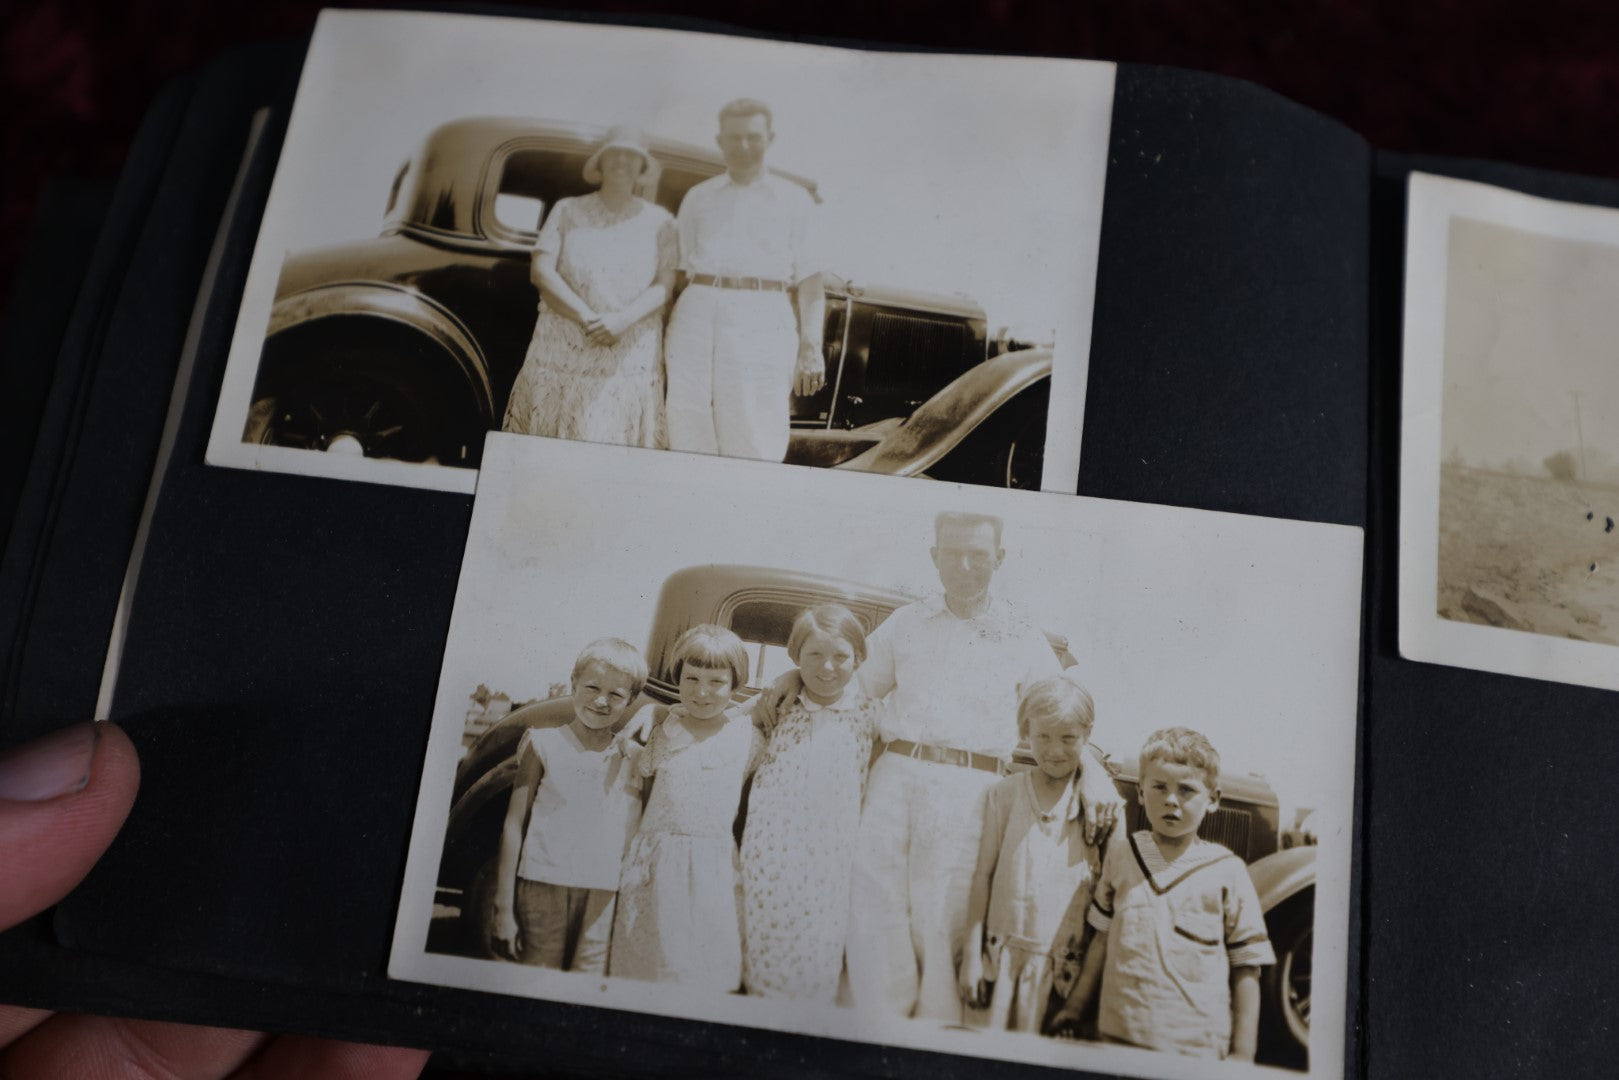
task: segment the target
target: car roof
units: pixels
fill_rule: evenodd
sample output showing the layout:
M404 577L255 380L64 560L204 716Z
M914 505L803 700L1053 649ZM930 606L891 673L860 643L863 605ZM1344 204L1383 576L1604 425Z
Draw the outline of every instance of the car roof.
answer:
M601 125L524 117L490 116L457 119L437 126L426 137L415 154L403 165L390 218L429 226L438 231L474 234L474 196L484 183L491 159L500 151L514 146L549 147L575 154L587 153L604 140L609 129ZM723 171L723 159L715 149L655 136L646 137L648 148L663 168L709 176ZM771 172L804 188L817 203L821 200L815 180L772 167Z

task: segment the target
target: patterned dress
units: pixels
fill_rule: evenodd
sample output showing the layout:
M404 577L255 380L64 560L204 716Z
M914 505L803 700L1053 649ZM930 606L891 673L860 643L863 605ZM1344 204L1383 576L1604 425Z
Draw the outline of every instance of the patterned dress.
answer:
M541 301L532 340L508 401L503 428L512 432L636 446L664 446L663 311L655 311L626 330L612 346L590 345L581 326ZM676 263L677 235L672 217L660 207L637 198L626 211L614 212L595 194L559 200L540 230L535 250L556 255L558 273L592 310L604 315L624 308Z
M736 990L741 980L740 884L733 827L745 778L763 742L746 712L733 708L724 726L705 738L697 738L674 709L655 729L638 764L642 774L654 777L651 796L623 863L608 970L610 975L680 983L720 992Z
M747 993L833 1001L841 973L848 920L852 854L859 825L863 785L878 724L878 707L852 682L840 700L821 707L801 694L780 719L771 736L752 788L741 856L744 903L744 982Z

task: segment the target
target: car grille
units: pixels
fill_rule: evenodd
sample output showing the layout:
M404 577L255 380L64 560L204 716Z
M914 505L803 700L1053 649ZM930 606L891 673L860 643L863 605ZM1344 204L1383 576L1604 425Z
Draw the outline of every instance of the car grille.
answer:
M1252 816L1249 811L1220 808L1205 818L1199 829L1199 837L1222 844L1246 860L1248 857Z
M975 345L970 325L958 319L932 318L878 311L872 317L867 377L868 393L887 393L915 400L926 400L942 385L982 358L971 354Z

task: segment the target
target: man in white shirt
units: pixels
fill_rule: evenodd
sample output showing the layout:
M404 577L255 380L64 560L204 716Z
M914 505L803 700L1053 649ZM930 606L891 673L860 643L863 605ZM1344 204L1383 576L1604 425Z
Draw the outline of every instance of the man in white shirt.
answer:
M867 658L857 674L868 696L884 701L880 752L869 775L853 863L850 924L845 955L851 995L861 1011L896 1017L917 1016L958 1024L962 1016L955 969L966 935L969 892L978 854L984 792L1004 775L1018 740L1017 707L1023 688L1062 671L1050 641L1034 623L989 590L1004 557L1001 519L990 515L946 512L937 516L932 557L944 593L897 608L867 639ZM1088 835L1104 834L1119 814L1121 799L1095 750L1086 759L1080 783ZM767 694L755 717L767 727L774 722L774 703L797 692L796 673L787 673Z
M758 101L739 98L720 109L717 141L728 170L689 189L677 216L681 266L686 283L668 323L665 339L667 429L671 449L780 461L785 457L789 435L791 394L815 394L826 383L822 344L824 293L818 267L810 253L814 200L802 186L766 171L765 155L774 138L770 108Z

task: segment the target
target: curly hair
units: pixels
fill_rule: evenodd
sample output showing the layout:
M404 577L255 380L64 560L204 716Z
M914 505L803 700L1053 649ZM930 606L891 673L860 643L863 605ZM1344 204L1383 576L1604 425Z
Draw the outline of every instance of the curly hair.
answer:
M1146 741L1140 754L1140 767L1144 770L1147 761L1156 761L1191 767L1200 771L1210 792L1215 791L1218 784L1220 760L1218 753L1206 736L1192 729L1183 727L1172 727L1154 731Z

